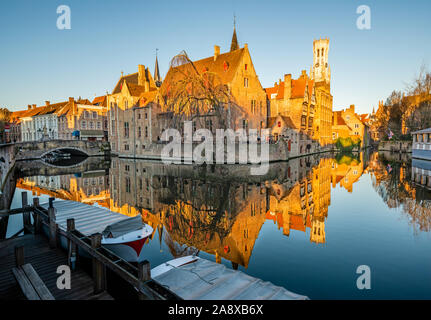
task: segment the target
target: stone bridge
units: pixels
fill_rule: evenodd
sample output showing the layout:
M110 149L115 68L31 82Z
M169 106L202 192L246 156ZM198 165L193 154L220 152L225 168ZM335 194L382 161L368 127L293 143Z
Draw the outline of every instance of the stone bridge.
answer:
M15 144L14 157L16 161L39 159L46 154L55 150L62 150L72 154L73 155L90 156L88 157L97 156L109 156L110 152L110 145L108 142L100 141L70 140L50 140L48 141L43 141L23 142Z

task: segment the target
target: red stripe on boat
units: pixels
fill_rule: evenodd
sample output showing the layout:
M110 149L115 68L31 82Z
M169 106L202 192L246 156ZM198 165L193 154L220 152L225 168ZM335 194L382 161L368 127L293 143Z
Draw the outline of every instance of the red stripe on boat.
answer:
M134 249L137 254L138 258L139 256L144 244L148 237L146 237L144 238L131 242L123 243L128 246L129 246Z

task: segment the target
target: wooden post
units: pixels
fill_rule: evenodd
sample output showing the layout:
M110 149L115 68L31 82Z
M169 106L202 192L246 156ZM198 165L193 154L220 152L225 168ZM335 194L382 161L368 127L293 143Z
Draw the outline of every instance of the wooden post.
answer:
M48 208L49 224L49 231L50 236L49 239L49 244L50 248L56 248L57 244L57 226L55 220L55 209L54 207L50 207Z
M34 227L34 233L36 234L40 233L42 224L42 219L39 214L35 211L33 211ZM39 198L35 197L37 198L33 198L33 208L38 208L39 206Z
M16 246L15 249L15 257L16 265L17 267L21 267L25 263L24 250L24 246Z
M94 288L94 294L98 294L106 290L106 266L95 258L93 258L92 261L93 276ZM101 247L101 243L102 235L101 233L95 233L91 238L91 244L93 249L97 249Z
M144 282L151 280L151 273L150 262L147 260L138 263L138 279L140 282L140 286L143 286ZM146 300L150 298L151 297L148 297L140 291L139 292L138 294L139 300Z
M53 203L55 199L54 197L50 197L49 200L49 208L52 208L53 207Z
M23 212L23 221L24 233L27 234L30 229L31 224L30 213L30 212L26 211L28 212ZM28 200L27 193L28 192L24 191L21 193L22 199L22 209L27 209L28 207Z
M71 269L71 270L75 270L76 266L76 260L77 256L76 251L77 251L75 243L69 239L68 240L68 264ZM67 231L69 235L74 231L75 231L75 219L71 218L73 219L67 219Z

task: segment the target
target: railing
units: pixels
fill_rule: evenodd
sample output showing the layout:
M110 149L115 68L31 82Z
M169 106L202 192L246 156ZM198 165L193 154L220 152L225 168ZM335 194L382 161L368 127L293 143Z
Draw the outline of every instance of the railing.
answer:
M39 198L33 198L33 205L28 205L26 192L22 192L22 208L1 212L2 215L23 213L23 220L24 228L16 234L23 232L36 234L41 233L43 225L48 228L49 248L55 248L60 246L60 235L67 239L67 262L73 271L76 267L76 260L78 249L85 251L91 257L93 268L94 293L97 294L105 291L107 287L106 278L106 269L107 267L137 290L139 299L144 300L181 300L183 299L151 278L150 262L146 260L135 265L131 264L103 246L101 245L102 235L97 233L87 237L76 229L74 219L67 219L67 230L60 229L55 220L56 210L53 205L54 198L50 198L48 210L39 205ZM33 217L33 225L31 222L31 213Z

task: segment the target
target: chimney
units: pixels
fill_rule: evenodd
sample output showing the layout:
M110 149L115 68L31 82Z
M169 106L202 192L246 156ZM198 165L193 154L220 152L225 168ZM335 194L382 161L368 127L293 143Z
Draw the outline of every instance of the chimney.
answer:
M150 85L149 81L145 81L145 92L149 92L150 90L149 89Z
M220 54L220 46L214 45L214 60L215 62Z
M28 105L28 110L31 110L32 108L32 106L30 105Z
M45 101L45 105L47 108L50 104L50 101Z
M146 81L145 72L145 66L143 65L138 65L138 85L143 86L145 85L145 79Z
M74 102L74 98L73 97L69 97L69 102L72 103Z
M36 104L33 104L32 107L32 109L36 109Z
M285 100L290 99L291 95L292 76L291 74L285 74L284 77L284 98Z
M248 45L246 42L244 45L244 50L245 48L248 52Z
M302 70L301 73L301 78L306 78L307 76L306 70Z
M352 106L351 104L349 109L353 112L351 113L355 113L355 105L352 104Z

